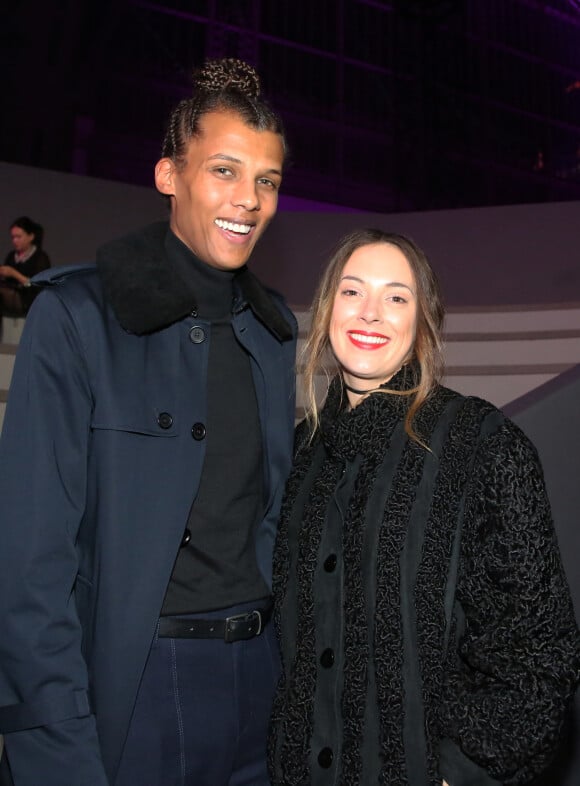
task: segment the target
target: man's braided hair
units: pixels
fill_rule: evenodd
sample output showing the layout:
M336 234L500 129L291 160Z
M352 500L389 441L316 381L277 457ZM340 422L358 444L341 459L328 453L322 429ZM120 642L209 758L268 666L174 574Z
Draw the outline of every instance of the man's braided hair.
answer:
M162 157L171 158L178 167L184 165L189 141L201 134L200 119L209 112L224 112L236 114L246 125L259 131L271 131L280 135L286 152L287 148L282 120L278 115L261 96L260 78L253 67L240 59L232 58L225 58L217 60L208 60L204 65L193 72L193 89L191 97L180 102L171 113L162 147Z

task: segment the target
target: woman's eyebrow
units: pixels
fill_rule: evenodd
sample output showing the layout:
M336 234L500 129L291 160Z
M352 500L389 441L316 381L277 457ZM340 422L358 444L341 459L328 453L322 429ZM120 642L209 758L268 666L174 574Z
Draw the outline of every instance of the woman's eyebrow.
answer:
M390 282L385 282L384 287L387 288L393 288L397 287L404 288L411 292L413 294L415 294L413 288L407 284L401 282L395 281ZM352 275L346 275L342 277L341 282L346 280L350 280L355 281L361 284L365 284L365 281L359 277Z

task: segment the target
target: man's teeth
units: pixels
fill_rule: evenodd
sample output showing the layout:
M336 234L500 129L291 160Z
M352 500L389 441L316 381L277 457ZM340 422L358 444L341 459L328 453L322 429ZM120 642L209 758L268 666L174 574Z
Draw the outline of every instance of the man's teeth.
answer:
M214 223L220 228L229 231L246 235L250 232L252 226L245 224L240 224L222 220L223 219L215 219Z
M382 344L387 343L388 339L385 337L374 336L370 336L362 334L351 333L352 338L357 341L362 343L375 344Z

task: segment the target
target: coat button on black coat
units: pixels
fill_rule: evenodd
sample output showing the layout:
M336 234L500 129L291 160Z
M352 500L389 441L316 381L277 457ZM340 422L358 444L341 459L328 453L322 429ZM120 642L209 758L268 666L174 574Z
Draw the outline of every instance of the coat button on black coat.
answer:
M165 430L169 429L173 424L173 419L169 412L163 412L158 415L157 422L159 427Z
M335 658L334 651L330 648L326 648L322 653L320 657L320 663L323 668L327 669L332 667L334 663Z
M191 539L191 532L189 529L185 529L180 546L180 548L182 548L186 547L189 543Z
M329 747L325 747L319 752L318 759L318 763L322 768L327 769L331 767L333 759L333 752Z
M204 439L206 435L206 429L203 423L198 422L194 424L191 431L192 435L195 440L199 441Z
M337 558L336 554L330 554L324 562L324 570L329 573L335 571L337 564Z
M200 344L205 340L206 336L205 330L199 326L195 326L190 329L189 333L189 337L192 343L196 344Z

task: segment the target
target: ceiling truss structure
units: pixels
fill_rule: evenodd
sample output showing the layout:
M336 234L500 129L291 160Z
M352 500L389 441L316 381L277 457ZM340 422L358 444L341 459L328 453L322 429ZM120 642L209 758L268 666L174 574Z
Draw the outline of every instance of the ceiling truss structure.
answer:
M580 199L580 0L389 0L164 0L91 0L41 4L23 0L9 19L2 56L9 86L4 105L12 107L1 130L2 159L149 185L168 111L189 89L189 70L207 57L238 56L258 66L266 94L285 117L293 157L283 185L286 193L381 212L574 199ZM40 85L32 97L29 84Z

